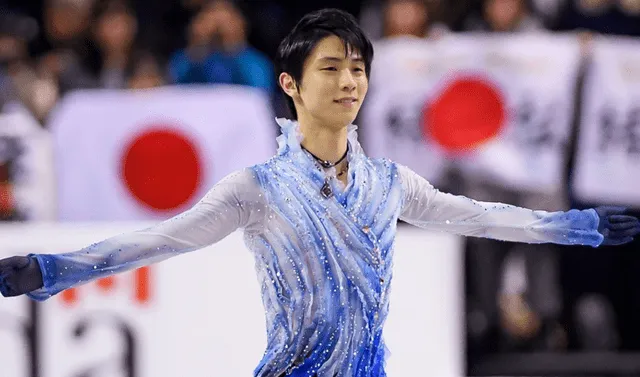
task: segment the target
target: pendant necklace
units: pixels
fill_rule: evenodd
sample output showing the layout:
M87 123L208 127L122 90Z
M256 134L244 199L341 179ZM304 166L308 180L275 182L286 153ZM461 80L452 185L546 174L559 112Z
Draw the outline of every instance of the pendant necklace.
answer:
M341 163L347 156L349 151L349 147L347 143L347 148L343 156L336 162L332 162L325 160L319 158L302 146L303 151L304 150L312 156L320 166L326 169L332 168ZM325 180L320 192L324 198L328 199L333 196L333 192L330 185L329 179L330 177L325 177ZM335 177L340 177L345 173L345 169L342 169Z

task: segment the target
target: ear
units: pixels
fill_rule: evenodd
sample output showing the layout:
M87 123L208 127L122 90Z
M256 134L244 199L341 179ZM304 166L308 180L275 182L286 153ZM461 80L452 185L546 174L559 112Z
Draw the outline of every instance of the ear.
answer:
M297 85L295 81L292 76L285 72L284 72L282 73L281 73L278 79L279 80L279 84L285 93L289 96L293 98L298 92Z

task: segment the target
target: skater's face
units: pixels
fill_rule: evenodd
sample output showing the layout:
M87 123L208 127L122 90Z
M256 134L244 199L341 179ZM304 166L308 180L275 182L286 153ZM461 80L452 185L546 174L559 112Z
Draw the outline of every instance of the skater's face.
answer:
M283 73L280 77L280 83L287 94L293 98L298 115L298 120L311 119L328 127L337 128L345 127L354 121L357 115L368 89L368 80L365 70L365 64L357 51L345 51L345 46L341 39L335 36L323 38L314 48L304 63L301 84L295 83L289 74Z

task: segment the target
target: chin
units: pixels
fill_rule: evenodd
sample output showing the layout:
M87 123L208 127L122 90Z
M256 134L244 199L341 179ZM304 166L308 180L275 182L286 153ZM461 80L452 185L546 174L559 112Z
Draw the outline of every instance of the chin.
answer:
M332 114L330 123L335 124L339 128L345 127L353 123L358 115L357 111L352 111L348 112L340 112Z
M347 127L354 122L357 116L358 111L354 110L348 111L336 111L336 109L328 109L321 112L316 112L314 118L318 121L325 127L337 131Z
M345 128L351 124L356 119L352 117L335 117L328 122L327 123L331 129L339 130Z

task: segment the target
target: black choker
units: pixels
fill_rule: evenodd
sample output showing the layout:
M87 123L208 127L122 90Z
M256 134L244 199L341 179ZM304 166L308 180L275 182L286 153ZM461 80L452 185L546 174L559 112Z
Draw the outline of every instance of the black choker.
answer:
M340 163L346 158L349 151L349 147L347 144L347 148L343 156L337 161L333 163L329 161L323 160L319 158L305 148L305 147L301 146L301 148L311 155L322 167L327 169L330 168L334 167Z
M329 161L323 160L319 158L302 146L300 147L311 155L322 167L326 169L334 167L340 163L346 158L349 151L349 147L347 143L347 148L343 156L337 161L333 163ZM323 197L327 199L333 197L333 191L331 187L329 182L329 178L325 178L324 184L321 188L320 192ZM337 174L337 176L341 176L344 172L344 170Z

